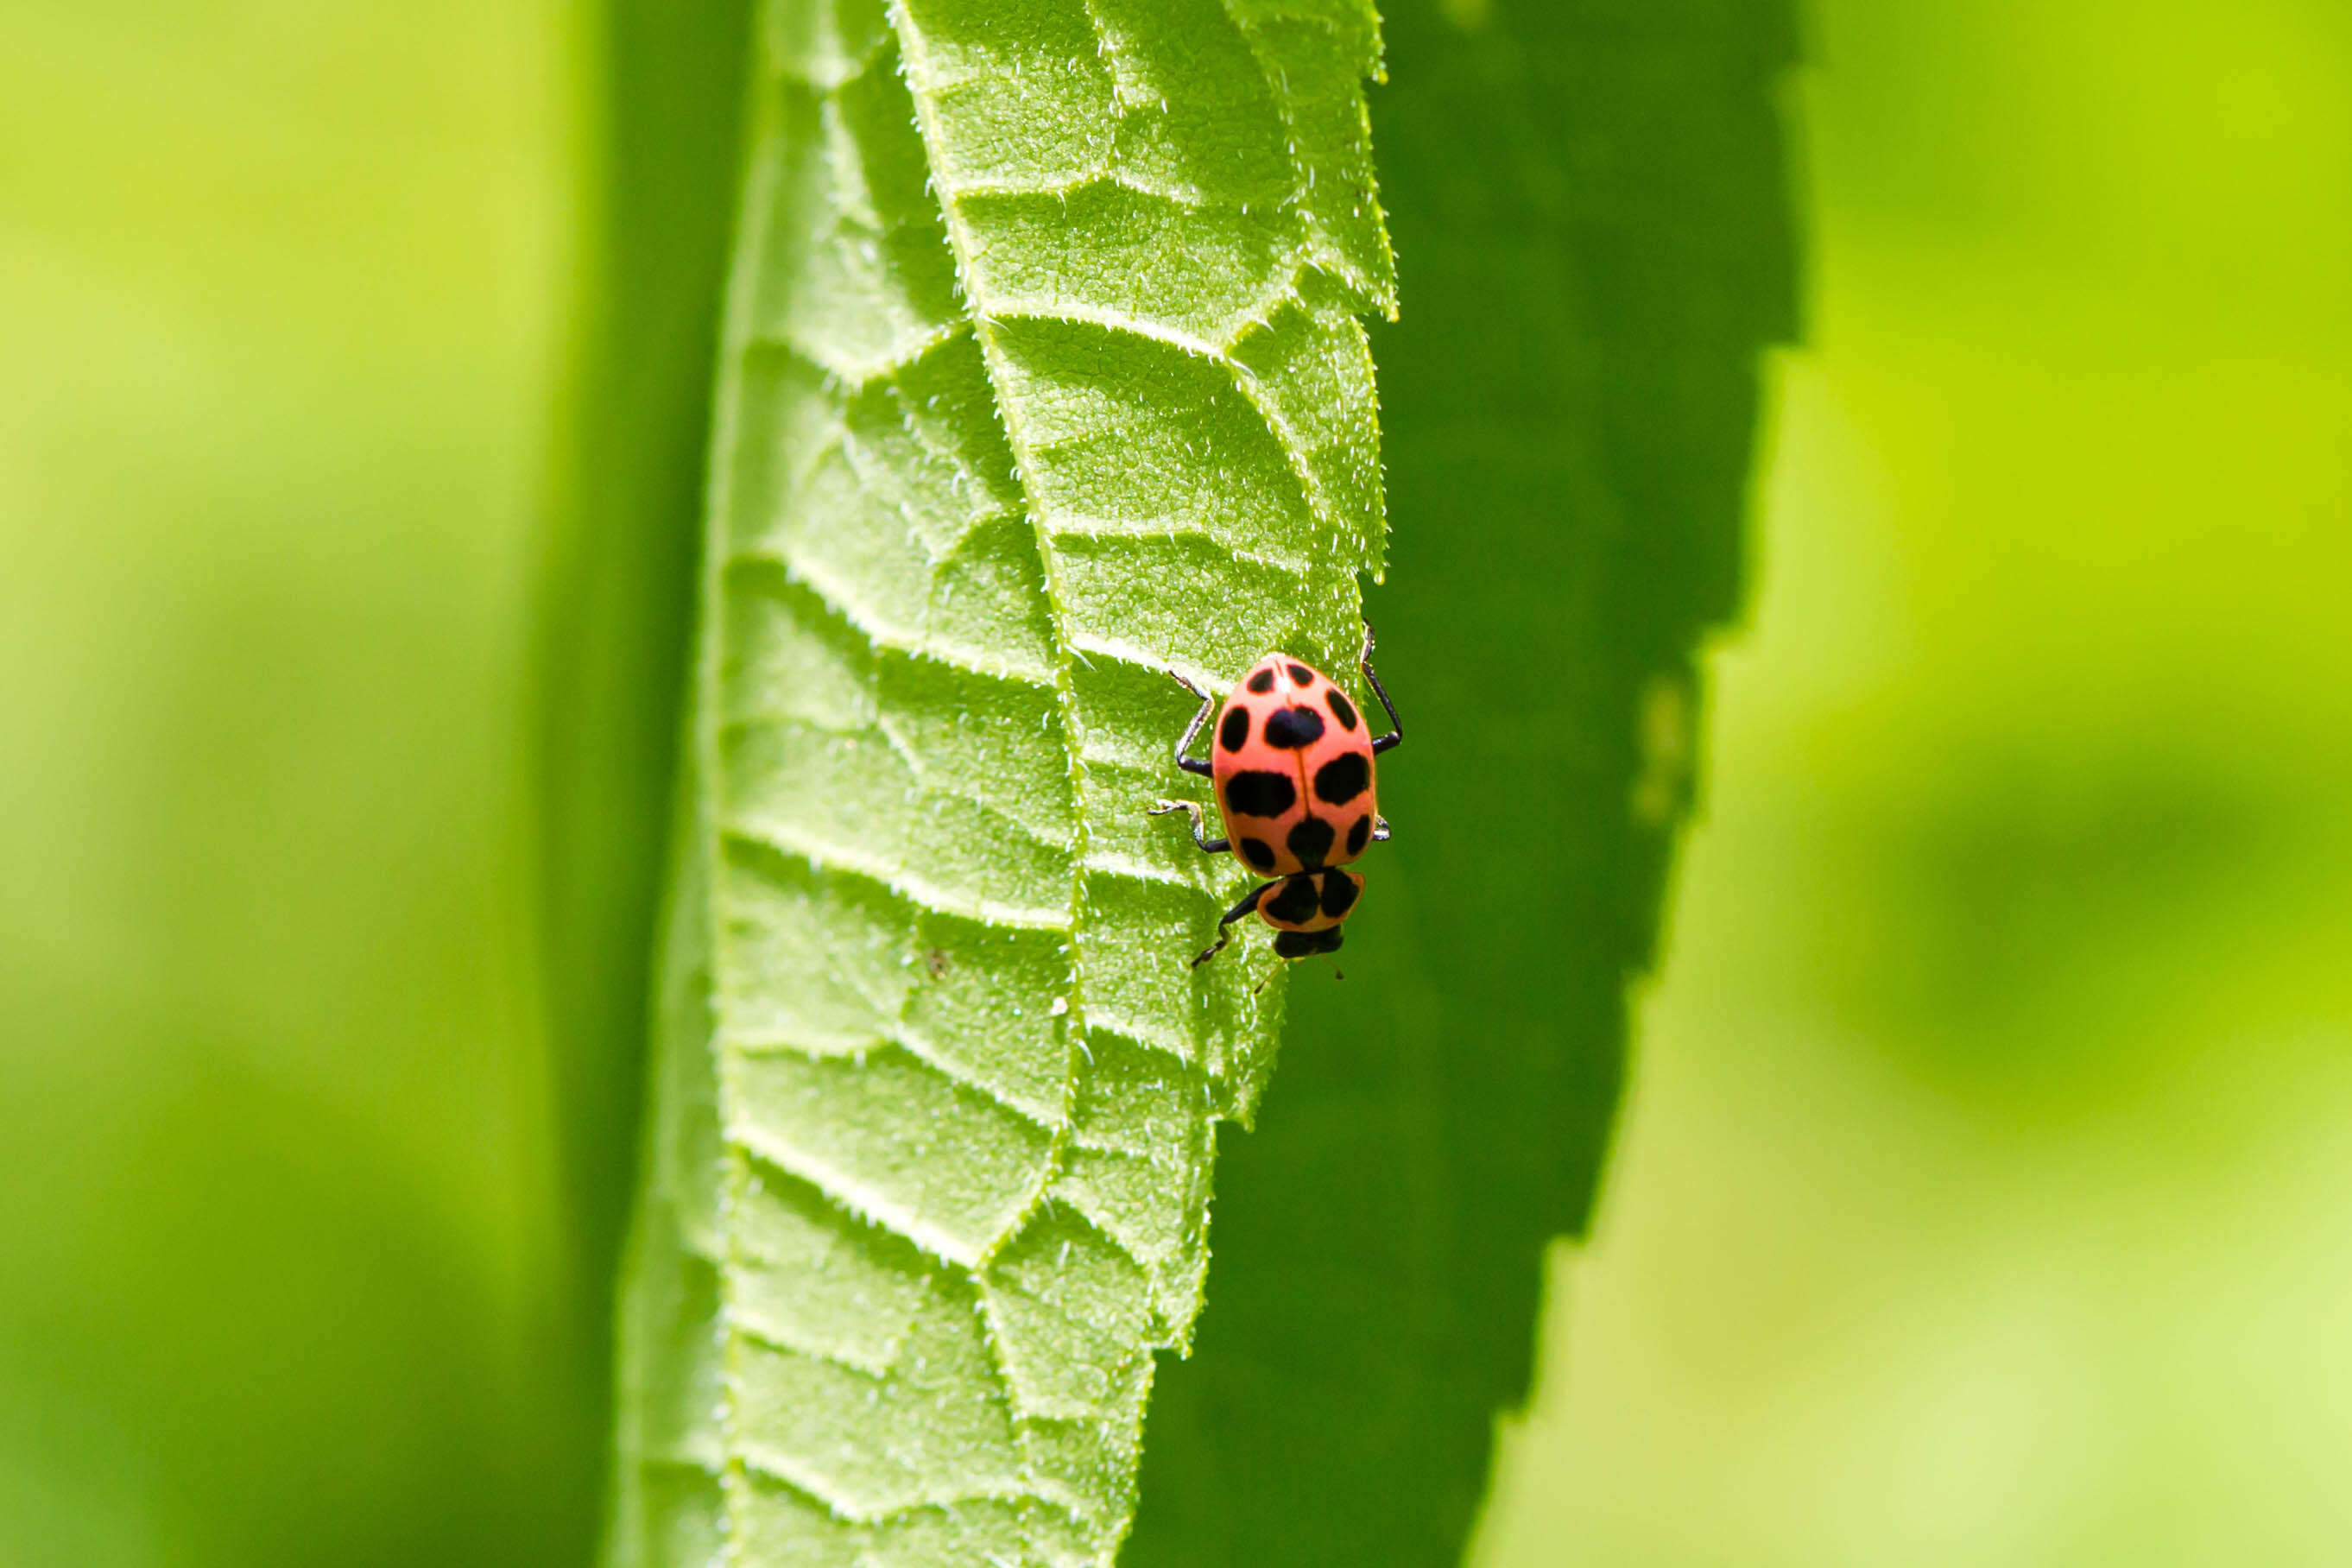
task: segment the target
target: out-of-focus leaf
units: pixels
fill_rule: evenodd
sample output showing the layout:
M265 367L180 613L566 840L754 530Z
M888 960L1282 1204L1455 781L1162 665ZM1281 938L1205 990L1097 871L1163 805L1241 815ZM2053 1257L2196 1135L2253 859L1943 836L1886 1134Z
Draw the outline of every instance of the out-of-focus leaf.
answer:
M568 1175L582 1232L583 1276L609 1279L626 1201L626 1149L636 1117L656 894L675 768L719 311L739 147L742 65L751 0L698 0L688 5L610 0L595 13L591 149L583 176L583 300L551 483L541 595L537 710L543 826L542 893Z
M1373 96L1374 130L1406 305L1401 324L1377 336L1398 583L1372 609L1410 742L1383 763L1382 804L1396 829L1351 934L1341 985L1302 978L1293 994L1283 1074L1254 1133L1223 1141L1211 1295L1192 1362L1168 1369L1153 1413L1130 1568L1456 1563L1484 1489L1496 1415L1526 1399L1546 1247L1585 1227L1622 1077L1626 985L1651 960L1673 837L1691 796L1698 640L1738 607L1743 497L1756 419L1758 353L1793 331L1793 247L1776 89L1794 51L1784 0L1453 0L1390 9L1390 87Z
M1250 1115L1267 1071L1281 990L1263 942L1197 972L1187 963L1246 880L1146 808L1179 784L1168 751L1192 708L1166 670L1223 684L1276 646L1342 669L1359 637L1358 574L1377 564L1383 533L1369 356L1357 315L1389 308L1390 264L1370 183L1361 87L1378 46L1361 5L1202 0L777 0L761 25L751 148L722 355L692 763L670 903L649 1162L626 1288L615 1564L1104 1563L1126 1530L1155 1352L1186 1343L1200 1296L1214 1122Z
M607 0L585 13L587 153L581 172L580 310L558 424L542 544L533 701L540 826L539 884L549 1026L570 1247L569 1318L545 1326L545 1352L583 1402L559 1424L562 1502L548 1511L570 1540L551 1550L576 1561L591 1551L610 1384L604 1374L646 1051L648 970L677 748L719 317L738 163L751 0Z

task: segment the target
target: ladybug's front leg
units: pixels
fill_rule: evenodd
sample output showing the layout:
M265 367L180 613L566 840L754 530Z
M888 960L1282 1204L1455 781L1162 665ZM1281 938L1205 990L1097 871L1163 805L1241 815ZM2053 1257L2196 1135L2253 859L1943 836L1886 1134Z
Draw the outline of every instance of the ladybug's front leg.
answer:
M1213 854L1228 852L1232 847L1228 838L1211 839L1206 836L1203 808L1198 803L1160 799L1146 814L1154 816L1179 810L1186 812L1191 818L1193 837L1198 847L1204 852Z
M1366 680L1384 709L1391 725L1391 733L1370 740L1371 750L1377 755L1393 748L1402 742L1402 724L1394 707L1374 671L1371 662L1374 641L1372 630L1367 622L1360 658L1360 667Z
M1217 942L1192 961L1192 967L1197 968L1213 958L1227 945L1230 940L1230 926L1257 910L1260 901L1265 893L1280 884L1269 881L1255 888L1220 919Z
M1174 747L1174 760L1180 770L1202 777L1213 777L1213 766L1209 762L1188 757L1185 753L1214 711L1217 700L1213 694L1203 692L1182 675L1172 668L1169 671L1171 678L1201 700L1202 705Z

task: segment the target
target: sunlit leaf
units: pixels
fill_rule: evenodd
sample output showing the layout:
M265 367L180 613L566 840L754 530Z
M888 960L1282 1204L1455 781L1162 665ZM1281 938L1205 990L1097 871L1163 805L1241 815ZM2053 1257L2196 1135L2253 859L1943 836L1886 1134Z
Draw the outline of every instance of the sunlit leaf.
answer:
M1268 1070L1282 986L1262 942L1196 972L1188 963L1246 879L1147 807L1181 784L1168 751L1193 705L1166 672L1222 683L1277 646L1343 671L1360 635L1357 581L1383 546L1370 363L1358 317L1390 306L1390 263L1371 187L1361 88L1378 52L1373 18L1360 5L1055 0L1024 5L790 2L762 18L751 153L720 370L693 757L670 909L649 1167L629 1276L614 1563L858 1563L1106 1562L1127 1527L1155 1352L1185 1345L1201 1300L1213 1123L1251 1114Z

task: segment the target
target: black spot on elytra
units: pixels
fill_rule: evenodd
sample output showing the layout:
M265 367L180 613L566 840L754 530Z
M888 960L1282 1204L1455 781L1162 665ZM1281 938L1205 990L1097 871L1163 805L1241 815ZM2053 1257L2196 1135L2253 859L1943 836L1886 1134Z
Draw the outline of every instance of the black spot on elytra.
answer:
M1329 871L1322 874L1319 906L1322 915L1334 919L1344 917L1356 902L1360 890L1354 880L1344 873Z
M1312 781L1316 798L1334 806L1344 805L1363 793L1370 782L1370 771L1367 758L1362 752L1348 752L1336 756L1318 769Z
M1324 865L1337 834L1329 822L1309 815L1292 826L1285 840L1289 852L1305 867L1311 869Z
M1262 901L1261 909L1275 920L1291 924L1300 924L1314 919L1320 905L1314 878L1300 875L1287 878L1275 895Z
M1311 686L1315 679L1315 672L1309 668L1298 663L1293 662L1287 665L1287 671L1292 684L1302 688Z
M1279 773L1262 770L1248 770L1234 773L1226 784L1226 801L1228 811L1239 816L1257 817L1277 817L1296 805L1297 793L1293 778Z
M1277 931L1273 949L1278 957L1293 959L1335 952L1343 945L1344 932L1339 928L1335 927L1320 931Z
M1340 690L1335 687L1328 692L1328 702L1333 715L1344 731L1354 732L1360 724L1358 715L1353 704Z
M1276 863L1276 856L1270 845L1257 838L1244 837L1239 839L1237 847L1244 858L1261 871L1270 871Z
M1271 669L1262 669L1251 675L1245 683L1248 690L1262 695L1273 691L1276 679L1275 674Z
M1247 710L1236 707L1228 710L1219 727L1220 744L1226 752L1238 752L1248 741L1250 716Z
M1360 854L1369 841L1373 823L1372 814L1368 811L1358 818L1349 830L1347 837L1347 845L1350 857Z
M1280 749L1297 749L1311 744L1324 734L1325 726L1321 716L1311 709L1297 706L1279 708L1267 716L1263 728L1264 738L1268 745Z

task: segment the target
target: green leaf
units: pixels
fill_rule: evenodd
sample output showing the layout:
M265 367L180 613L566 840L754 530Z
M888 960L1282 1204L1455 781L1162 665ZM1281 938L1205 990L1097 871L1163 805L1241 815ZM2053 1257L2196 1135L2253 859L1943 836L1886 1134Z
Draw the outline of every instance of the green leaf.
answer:
M1194 1357L1162 1376L1127 1568L1265 1564L1432 1568L1458 1562L1486 1486L1496 1415L1526 1400L1548 1247L1586 1227L1624 1070L1627 983L1652 962L1674 832L1692 799L1700 639L1738 608L1759 350L1793 333L1793 244L1777 98L1793 47L1786 0L1418 0L1388 11L1391 83L1371 104L1404 294L1402 321L1378 336L1398 585L1371 607L1411 742L1382 763L1381 805L1395 826L1349 937L1343 985L1303 974L1292 997L1282 1074L1254 1132L1223 1144L1213 1290Z
M1168 754L1193 706L1166 671L1220 685L1277 646L1344 671L1360 635L1359 573L1376 569L1384 540L1370 357L1357 315L1391 308L1391 268L1370 177L1361 85L1378 58L1374 18L1349 0L919 0L886 14L869 0L779 0L761 21L749 162L721 356L691 758L667 923L648 1153L625 1299L614 1563L1107 1562L1127 1527L1155 1352L1185 1346L1201 1299L1213 1123L1250 1116L1265 1079L1284 988L1262 943L1189 967L1245 878L1146 809L1183 784Z
M551 1522L541 1530L550 1561L580 1562L592 1552L611 1391L604 1377L646 1048L647 992L686 677L716 352L739 159L751 0L604 0L583 11L598 65L581 197L580 295L565 395L557 413L533 654L540 924L547 1009L570 1246L569 1314L538 1336L579 1405L541 1425L558 1459L532 1473Z

